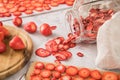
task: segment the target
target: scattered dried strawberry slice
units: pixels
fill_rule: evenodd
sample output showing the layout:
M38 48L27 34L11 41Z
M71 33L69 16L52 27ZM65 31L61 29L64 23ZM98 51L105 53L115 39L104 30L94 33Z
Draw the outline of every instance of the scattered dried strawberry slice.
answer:
M54 55L57 60L62 61L67 60L67 57L63 54L58 53Z
M10 40L9 45L12 49L19 50L24 49L25 48L25 44L24 43L20 37L16 35L17 36L15 36Z
M68 76L73 76L77 75L78 71L77 67L73 66L68 66L66 69L66 74L70 75Z
M26 7L22 6L21 5L18 9L18 11L23 12L25 12L27 10Z
M21 16L23 14L19 11L15 11L14 13L13 11L13 15L16 16Z
M83 57L85 55L83 53L79 52L77 52L77 54L79 57Z
M15 17L12 21L15 26L20 27L22 24L22 18L17 16L18 17Z
M1 40L0 42L0 53L7 51L6 50L6 46Z
M55 52L58 51L58 46L56 42L57 41L51 40L49 40L45 45L46 49L51 52Z
M80 77L74 77L73 80L84 80L84 78Z
M55 65L51 63L47 63L45 66L45 69L50 70L50 71L55 69Z
M60 64L56 66L55 70L61 73L64 73L66 69L66 67L64 65Z
M40 74L43 78L49 78L51 75L52 74L51 71L47 70L42 70Z
M2 7L0 7L0 13L2 13L3 14L8 12L8 10L6 8Z
M91 74L91 77L98 80L102 78L102 76L100 72L101 71L96 70L92 70L94 71L91 71L90 76Z
M89 77L90 75L90 70L87 68L81 68L78 73L79 76L85 78Z
M32 76L33 75L39 75L41 72L41 70L39 69L34 69Z
M60 80L72 80L72 77L68 75L65 75L61 76Z
M118 78L117 74L116 74L112 72L104 72L102 78L102 80L118 80Z
M73 5L74 1L67 0L65 1L66 5L71 6Z
M35 33L37 30L37 25L33 22L29 22L24 25L24 30L25 30L30 33Z
M47 57L51 55L51 53L45 49L41 48L38 48L35 52L37 56L43 57Z
M29 10L31 9L27 10L23 13L28 14L32 14L33 12L33 10Z
M7 12L8 13L4 13L4 17L10 17L11 15L11 13Z
M37 62L35 65L35 69L43 69L44 68L44 64L41 62Z

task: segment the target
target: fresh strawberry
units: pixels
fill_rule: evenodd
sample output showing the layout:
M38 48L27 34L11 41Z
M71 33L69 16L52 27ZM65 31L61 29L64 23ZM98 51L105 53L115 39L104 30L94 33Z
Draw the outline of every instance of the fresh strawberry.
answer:
M55 65L51 63L47 63L45 67L45 69L50 70L54 70L55 69Z
M37 30L37 26L34 22L30 22L24 25L24 30L25 30L30 33L35 33Z
M6 50L6 46L1 40L0 42L0 53L7 51Z
M40 76L36 75L35 76L31 76L30 79L31 80L42 80L42 78Z
M35 69L41 69L41 71L44 67L44 64L41 62L37 62L35 65Z
M53 77L57 79L61 77L61 73L57 71L54 71L52 75Z
M3 24L0 20L0 26L3 26Z
M60 80L72 80L72 77L68 75L65 75L61 77Z
M9 36L10 35L9 31L5 28L6 27L0 26L0 32L3 32L5 36Z
M17 16L13 19L13 24L18 27L22 25L22 18Z
M102 77L101 73L99 72L101 71L96 70L92 70L90 74L92 78L97 79L101 79Z
M49 78L51 75L51 71L47 70L42 70L40 74L43 78Z
M116 73L110 72L104 72L102 78L102 80L118 80L118 77Z
M85 78L89 77L90 75L90 70L87 68L81 68L78 73L79 76Z
M3 41L4 39L4 34L1 30L0 35L0 41Z
M45 49L41 48L38 48L35 52L37 56L43 57L47 57L51 55L51 53Z
M68 66L66 69L66 74L70 75L68 76L73 76L77 75L78 71L78 69L74 66Z
M55 70L61 73L64 73L66 69L66 67L64 65L60 64L56 66Z
M57 43L53 40L49 40L45 45L46 49L51 52L55 52L58 51L58 47Z
M19 36L17 36L17 35L13 37L11 41L10 39L9 45L12 49L19 50L26 48L25 47L25 46L22 40Z

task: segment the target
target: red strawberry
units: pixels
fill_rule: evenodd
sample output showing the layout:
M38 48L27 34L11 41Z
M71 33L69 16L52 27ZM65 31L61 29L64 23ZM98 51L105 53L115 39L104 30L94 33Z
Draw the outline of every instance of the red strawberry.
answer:
M4 39L4 34L1 30L0 35L0 41L3 41Z
M17 16L17 18L16 16L13 20L13 23L14 25L19 27L20 26L22 25L22 18Z
M85 78L89 77L90 73L90 70L87 68L81 68L78 73L79 76Z
M59 78L61 77L61 73L57 71L54 71L52 75L53 77L58 79Z
M92 72L90 73L92 78L97 79L101 79L102 77L101 73L99 72L101 71L96 70L92 70L94 71L90 71Z
M5 36L9 36L9 34L10 34L8 30L2 26L0 26L0 32L3 32Z
M41 48L40 48L35 51L35 52L37 56L43 57L47 57L51 55L51 53L45 49Z
M66 67L64 65L60 64L56 66L55 70L61 73L64 73L66 69Z
M35 69L43 69L44 68L44 64L41 62L37 62L35 65Z
M24 28L25 30L30 33L35 33L37 30L37 26L34 22L30 22L26 24L25 23Z
M0 26L3 26L3 24L0 20Z
M25 46L22 40L19 36L14 36L10 42L9 41L9 45L12 49L19 50L26 48L25 47Z
M0 53L7 51L6 50L6 46L1 40L0 42Z
M66 74L70 75L68 76L73 76L77 75L78 71L78 69L74 66L68 66L66 69Z
M47 63L45 67L45 69L50 70L54 70L55 69L55 65L51 63Z
M42 70L40 74L43 78L49 78L51 75L51 71L47 70Z

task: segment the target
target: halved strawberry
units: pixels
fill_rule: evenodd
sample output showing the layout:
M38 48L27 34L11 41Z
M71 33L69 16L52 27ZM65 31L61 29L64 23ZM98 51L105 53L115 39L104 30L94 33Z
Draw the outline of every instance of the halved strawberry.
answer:
M77 75L78 71L78 68L74 66L68 66L66 69L66 74L70 75L68 76L73 76Z
M4 39L4 34L1 30L0 35L0 41L3 41Z
M55 52L58 51L58 47L57 43L53 40L49 40L45 45L46 49L51 52Z
M101 79L102 77L101 73L99 72L101 71L96 70L92 70L90 74L92 78L97 79Z
M34 22L30 22L24 25L24 30L25 30L30 33L35 33L37 30L37 26Z
M38 48L35 52L37 56L43 57L47 57L51 55L51 53L45 49L41 48Z
M22 25L22 18L17 16L17 18L16 16L13 20L13 23L14 25L19 27L20 26Z
M104 72L102 78L102 80L118 80L118 77L116 73L112 72Z
M42 70L40 74L41 76L41 77L45 78L49 78L51 75L51 71L47 70Z
M25 49L25 45L20 37L16 35L17 36L15 36L10 40L9 45L12 49L18 50Z
M36 68L34 69L41 69L41 71L44 67L44 64L41 62L37 62L34 67Z
M55 69L55 65L51 63L47 63L45 67L45 69L50 70L54 70Z
M6 50L6 46L1 40L0 42L0 53L7 51Z
M79 76L85 78L89 77L90 75L90 70L87 68L81 68L78 73Z
M57 71L54 71L52 74L53 77L57 79L61 77L61 73Z
M64 65L60 64L56 66L55 70L61 73L64 73L66 69L66 67Z

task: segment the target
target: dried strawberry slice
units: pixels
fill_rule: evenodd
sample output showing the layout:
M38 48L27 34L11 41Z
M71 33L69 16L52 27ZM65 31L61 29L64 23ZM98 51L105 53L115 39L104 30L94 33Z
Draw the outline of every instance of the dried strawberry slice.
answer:
M29 10L31 9L27 10L23 13L29 14L32 14L33 12L33 10Z
M51 40L49 41L45 44L46 49L51 52L55 52L58 51L58 46L56 42L57 41Z
M26 7L22 6L18 8L18 11L23 12L27 10Z
M65 75L61 76L60 80L72 80L72 77L68 75Z
M73 76L77 75L78 71L77 67L73 66L68 66L66 69L66 74L70 75L68 76Z
M0 13L2 13L3 14L8 12L8 10L6 8L2 7L0 7Z
M40 76L36 75L32 76L31 75L30 80L41 80Z
M50 70L54 70L55 69L55 65L51 63L48 63L45 65L45 69Z
M59 78L61 77L61 73L57 71L54 71L52 74L53 77L58 79Z
M77 54L79 57L83 57L85 55L83 53L79 52Z
M13 20L13 23L14 25L19 27L20 26L22 25L22 18L17 16L17 18L16 16Z
M41 70L39 69L34 69L32 76L33 75L39 75L41 72Z
M51 53L45 49L41 48L40 48L35 51L35 52L37 56L43 57L47 57L51 55Z
M44 64L41 62L37 62L34 67L36 68L34 69L43 69L44 68Z
M67 60L67 57L63 54L58 53L53 56L57 57L55 58L60 61Z
M61 73L64 73L66 69L66 67L64 65L60 64L56 66L55 71L57 71Z

